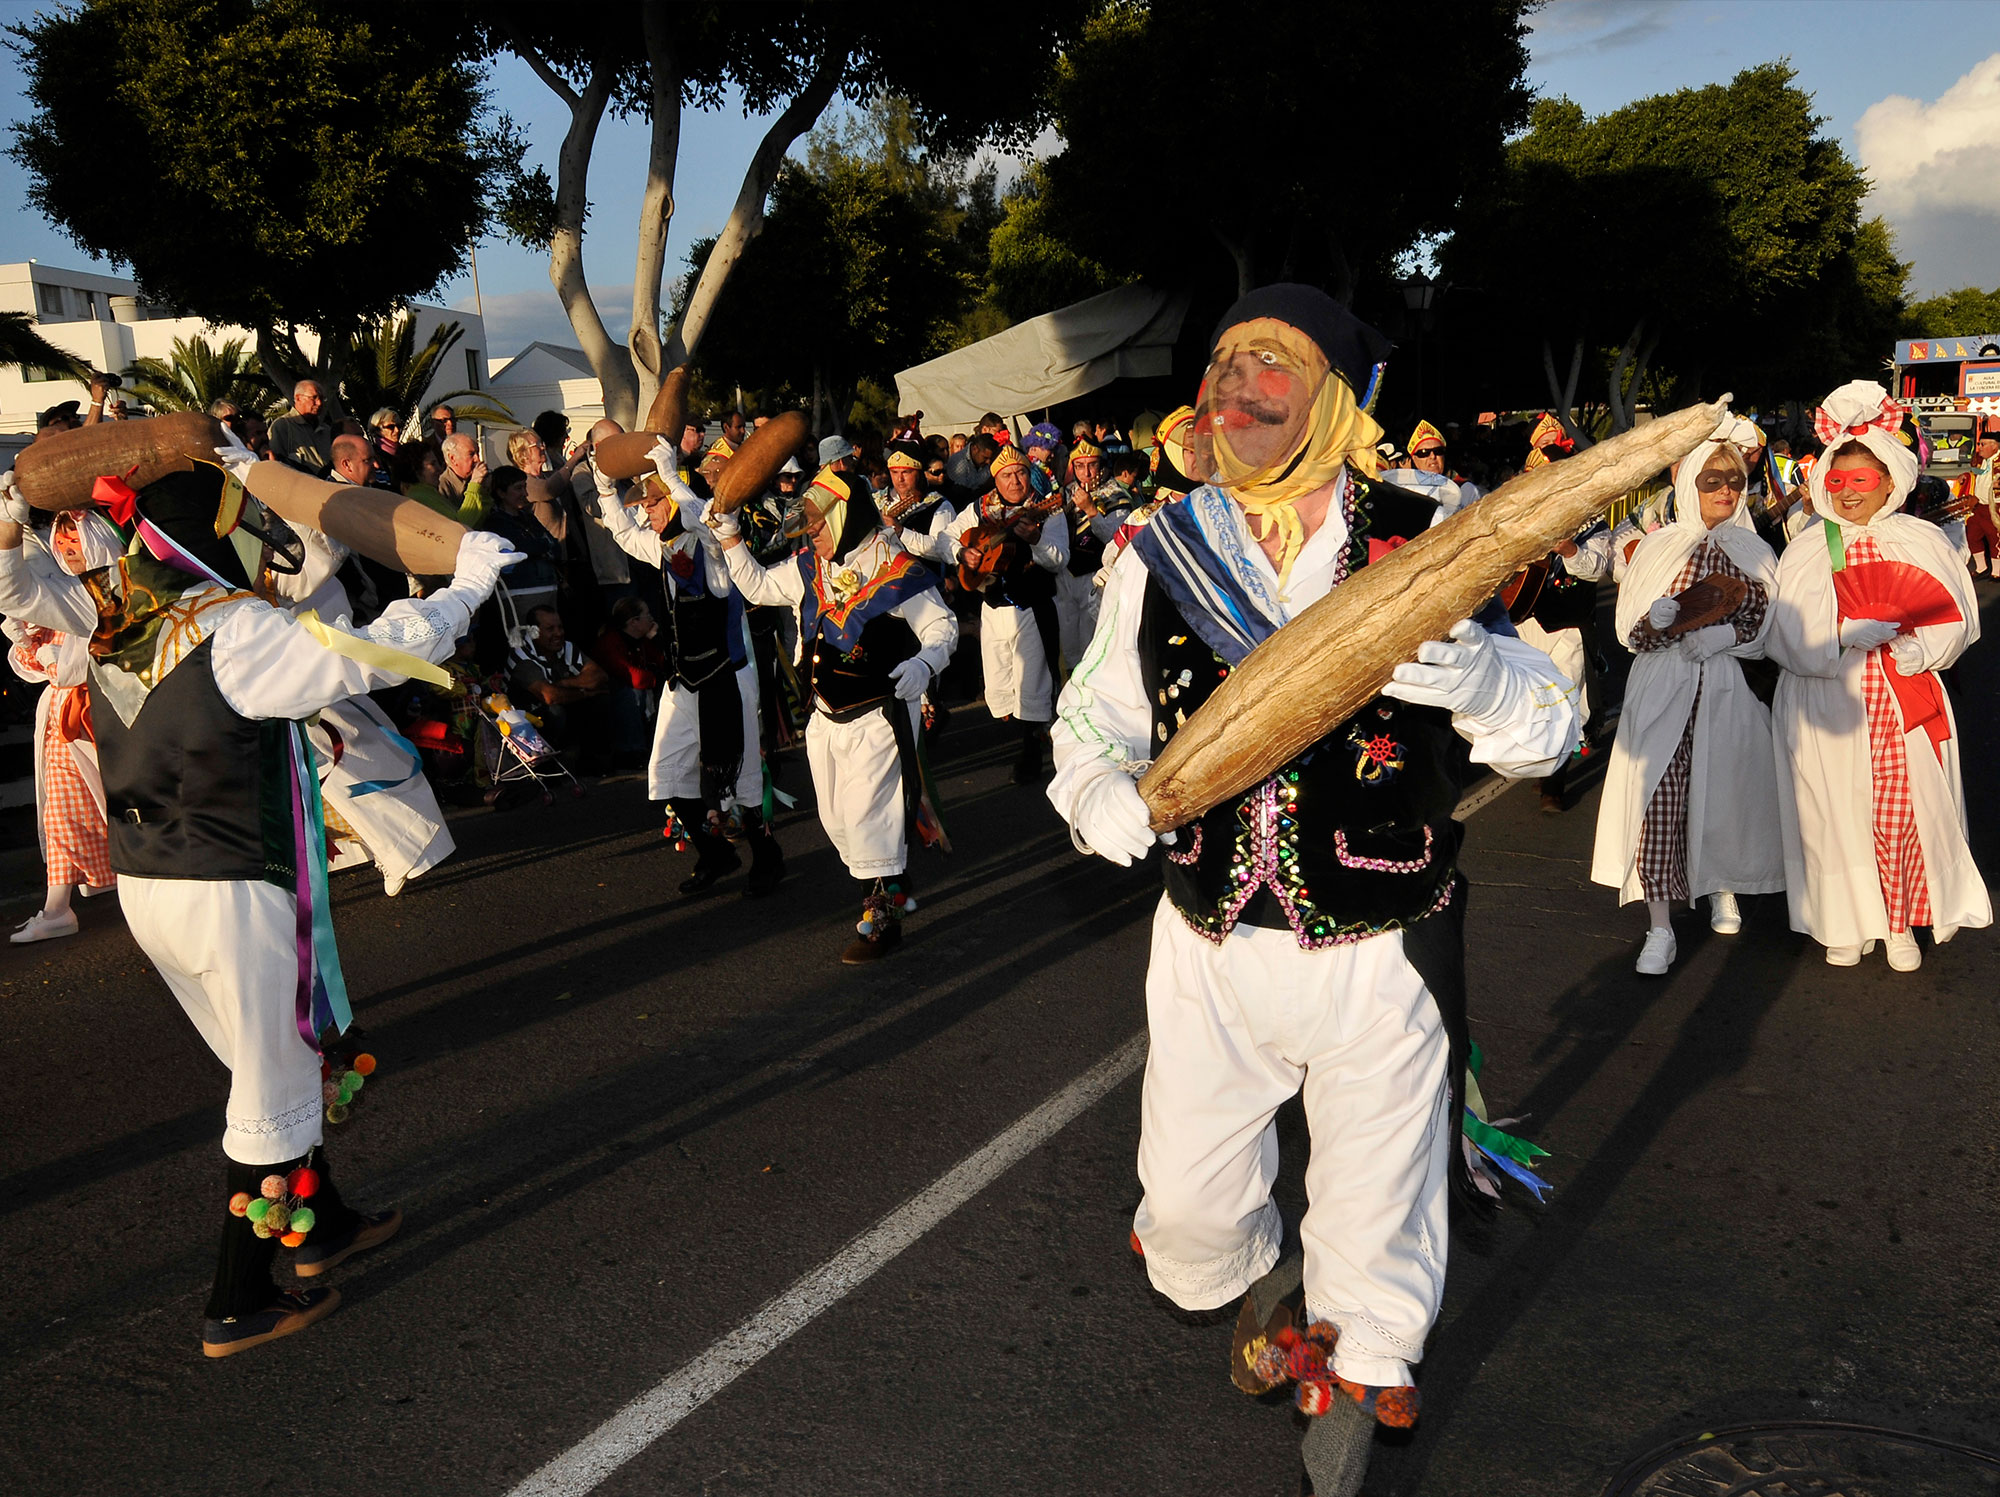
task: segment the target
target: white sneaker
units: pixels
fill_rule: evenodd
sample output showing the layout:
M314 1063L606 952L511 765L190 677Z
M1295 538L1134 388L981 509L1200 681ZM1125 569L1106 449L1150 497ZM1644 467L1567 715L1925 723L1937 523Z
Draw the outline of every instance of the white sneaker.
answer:
M58 912L39 911L17 927L9 939L12 944L25 944L76 934L79 928L77 917L72 910L66 909Z
M1717 891L1710 896L1711 908L1710 926L1713 932L1730 936L1742 930L1742 918L1735 895L1728 891Z
M1893 970L1901 972L1917 971L1921 964L1921 952L1913 933L1907 931L1891 932L1886 939L1886 954L1888 963Z
M1670 927L1654 927L1649 930L1636 965L1637 974L1653 976L1665 975L1676 958L1677 948L1674 934Z
M1831 946L1826 949L1825 959L1828 965L1847 967L1858 965L1863 956L1872 953L1877 943L1871 940L1859 946Z

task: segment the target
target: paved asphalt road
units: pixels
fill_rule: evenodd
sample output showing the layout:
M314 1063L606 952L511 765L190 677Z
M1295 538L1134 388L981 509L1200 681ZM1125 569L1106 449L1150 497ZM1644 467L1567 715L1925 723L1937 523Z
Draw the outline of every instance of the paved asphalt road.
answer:
M6 1492L503 1494L573 1446L1136 1035L1156 874L1079 858L1041 795L1008 784L1008 747L978 711L961 711L940 772L958 855L918 863L920 912L896 961L859 973L834 960L855 913L831 850L804 808L781 826L793 873L774 900L676 897L680 868L634 780L603 782L578 802L455 821L460 856L389 901L370 872L340 878L336 913L360 1020L383 1067L332 1148L349 1195L409 1213L400 1239L334 1274L347 1302L322 1327L222 1363L195 1345L219 1210L221 1073L106 906L84 906L82 936L0 955L0 1458ZM1496 1107L1531 1114L1555 1203L1454 1240L1447 1306L1422 1374L1427 1413L1414 1439L1378 1437L1369 1493L1590 1497L1633 1451L1747 1418L1852 1418L2000 1448L1993 1265L2000 1254L2000 1039L1992 932L1967 932L1913 975L1828 968L1785 924L1782 898L1749 899L1747 932L1728 940L1683 917L1681 962L1664 982L1631 973L1643 919L1586 882L1595 777L1559 819L1516 789L1470 822L1472 1017ZM1285 1408L1243 1398L1226 1381L1227 1328L1188 1329L1158 1312L1128 1258L1138 1080L1126 1079L602 1482L601 1493L1291 1493L1297 1436ZM1962 668L1960 701L1981 863L2000 868L1998 655L1990 643ZM1303 1121L1288 1111L1282 1204L1299 1211Z

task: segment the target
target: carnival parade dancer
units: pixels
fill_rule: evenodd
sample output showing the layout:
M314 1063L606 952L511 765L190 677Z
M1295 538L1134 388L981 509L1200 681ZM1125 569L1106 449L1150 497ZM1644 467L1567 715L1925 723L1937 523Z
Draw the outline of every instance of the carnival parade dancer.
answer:
M1828 964L1850 966L1882 940L1894 970L1916 971L1922 959L1912 928L1927 925L1940 945L1962 928L1990 925L1991 903L1968 844L1956 720L1939 676L1979 637L1979 614L1967 567L1937 525L1899 512L1918 479L1918 459L1895 435L1902 411L1879 384L1856 380L1830 393L1814 416L1825 450L1810 472L1810 495L1817 522L1790 542L1779 564L1776 612L1767 649L1783 669L1772 708L1791 926L1825 945Z
M34 759L38 833L45 867L45 905L13 931L11 943L26 944L76 933L79 924L71 905L73 891L85 894L104 891L115 883L108 859L106 815L89 709L88 685L89 637L24 623L8 608L4 631L11 641L10 664L22 679L46 683L36 705ZM69 511L55 516L46 531L23 527L23 546L41 552L41 569L75 574L114 564L124 545L105 519L89 511Z
M1634 550L1617 602L1618 637L1636 656L1604 785L1591 877L1619 891L1620 903L1645 900L1651 924L1636 966L1642 975L1664 975L1677 955L1670 915L1674 902L1710 897L1712 929L1726 935L1742 929L1736 894L1775 892L1783 887L1784 871L1769 711L1749 689L1739 661L1762 656L1777 579L1777 558L1751 525L1742 443L1749 422L1730 416L1715 436L1681 461L1675 476L1675 522L1645 536ZM1689 588L1705 583L1740 597L1707 608L1708 623L1692 628L1700 594L1683 604Z
M1042 745L1054 712L1054 662L1059 651L1055 576L1065 568L1069 554L1069 523L1055 494L1039 502L1032 493L1027 459L1013 446L1003 446L991 462L992 489L931 535L901 529L897 538L913 555L948 566L958 563L961 577L975 579L981 592L980 639L986 706L995 719L1016 719L1022 736L1013 778L1019 784L1038 784L1042 774Z
M743 601L730 584L728 568L711 532L701 523L707 502L678 476L676 452L662 440L654 454L656 476L637 486L647 519L642 525L607 478L598 479L599 512L612 537L626 553L659 569L666 592L671 685L661 696L648 772L648 798L667 804L670 836L677 828L697 853L695 867L679 887L682 894L700 893L741 865L724 832L732 815L749 843L753 858L744 893L758 897L772 892L784 875L782 851L764 813L765 775L758 722L758 671L743 615ZM721 784L721 805L712 825L702 779L705 767Z
M404 680L447 657L515 554L494 534L465 534L451 585L425 600L396 600L367 628L299 619L253 595L235 548L216 533L226 516L222 470L200 466L153 481L131 496L142 547L80 578L38 567L20 543L21 500L11 494L0 530L0 608L28 622L91 638L91 700L110 822L110 856L129 930L231 1075L224 1146L228 1181L215 1206L230 1201L202 1337L205 1354L222 1357L303 1328L337 1308L335 1289L277 1291L270 1274L277 1243L266 1222L288 1220L296 1273L312 1278L395 1234L401 1213L357 1214L340 1199L320 1146L326 1113L320 1035L345 1028L349 1015L326 897L320 802L302 721L333 702ZM216 454L240 478L260 466L233 444ZM268 1217L254 1202L297 1215Z
M1100 531L1092 512L1103 513L1091 498L1103 475L1104 450L1088 438L1077 440L1068 458L1069 481L1064 485L1064 515L1070 527L1068 558L1055 577L1059 648L1066 668L1072 671L1081 658L1096 624L1098 598L1096 575L1102 563L1104 542L1117 526L1113 520Z
M735 588L753 605L801 609L812 714L806 729L807 750L822 824L849 874L861 884L863 912L856 939L843 950L842 961L855 964L881 959L901 944L901 918L915 908L907 868L909 833L947 849L922 757L920 699L948 661L958 638L957 618L941 599L937 575L898 545L884 525L864 479L827 468L805 492L810 549L768 567L759 563L742 541L734 513L712 516Z
M1164 846L1166 891L1155 915L1146 991L1150 1035L1138 1166L1145 1193L1132 1229L1152 1285L1185 1311L1214 1311L1247 1297L1238 1324L1262 1328L1302 1287L1306 1345L1330 1352L1327 1365L1300 1379L1300 1406L1315 1414L1302 1454L1320 1497L1354 1493L1365 1467L1374 1418L1411 1423L1417 1404L1410 1376L1438 1310L1445 1271L1448 1182L1468 1187L1451 1100L1465 1046L1464 881L1457 871L1460 735L1476 761L1510 777L1545 774L1567 756L1578 734L1572 688L1540 653L1465 620L1398 670L1383 694L1249 793L1217 805ZM1062 695L1050 798L1083 845L1121 865L1143 856L1156 838L1134 777L1249 651L1352 573L1429 526L1433 505L1370 478L1380 430L1357 402L1387 344L1319 290L1280 284L1249 293L1221 320L1198 408L1195 468L1215 480L1152 516L1106 584L1096 637ZM1269 1195L1278 1165L1274 1113L1301 1089L1313 1138L1300 1268ZM1252 1392L1276 1385L1248 1366L1231 1371Z

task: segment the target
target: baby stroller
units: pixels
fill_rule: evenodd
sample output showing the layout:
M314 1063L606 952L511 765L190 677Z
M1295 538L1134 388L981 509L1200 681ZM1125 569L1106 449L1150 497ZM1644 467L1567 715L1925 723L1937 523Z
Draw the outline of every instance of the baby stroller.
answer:
M479 747L492 787L486 795L490 804L501 800L510 785L533 782L545 805L554 801L551 787L566 780L574 797L583 797L583 787L541 732L538 724L526 711L514 706L506 695L495 692L484 697L480 704Z

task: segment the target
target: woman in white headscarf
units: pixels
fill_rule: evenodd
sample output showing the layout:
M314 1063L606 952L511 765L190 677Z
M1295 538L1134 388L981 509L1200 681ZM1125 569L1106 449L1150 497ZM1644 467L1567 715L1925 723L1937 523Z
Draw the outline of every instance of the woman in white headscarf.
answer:
M1825 451L1808 479L1816 522L1792 541L1781 560L1769 653L1784 669L1772 710L1792 926L1822 943L1832 965L1854 965L1880 939L1893 969L1912 972L1921 962L1912 927L1927 925L1941 943L1962 927L1991 924L1991 903L1968 846L1955 719L1937 674L1979 638L1979 613L1966 568L1943 531L1900 510L1918 478L1917 459L1895 436L1902 412L1878 383L1857 380L1829 394L1814 418ZM1904 563L1929 577L1904 574L1900 588L1872 590L1871 618L1842 603L1840 592L1856 585L1840 573L1875 562Z
M1744 439L1755 442L1751 423L1732 417L1675 469L1674 520L1640 539L1627 565L1615 613L1619 639L1636 654L1601 802L1591 877L1619 891L1621 903L1645 900L1651 924L1636 967L1644 975L1664 975L1677 954L1669 916L1674 902L1710 896L1712 929L1730 935L1742 928L1735 894L1776 892L1784 879L1769 712L1749 689L1739 662L1763 655L1778 571L1777 557L1755 532L1747 513ZM1740 602L1702 627L1675 629L1683 608L1676 595L1710 577L1735 579L1746 587Z

